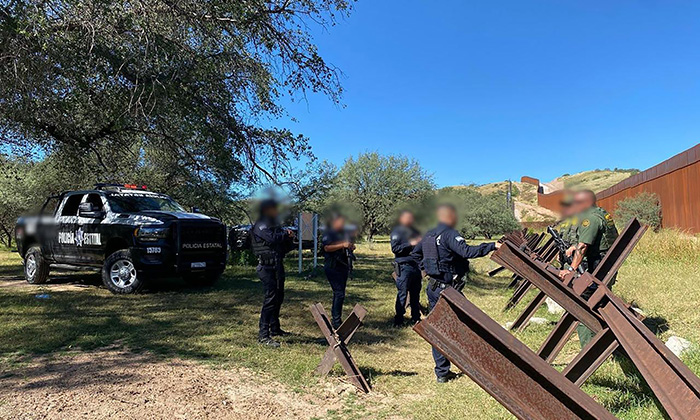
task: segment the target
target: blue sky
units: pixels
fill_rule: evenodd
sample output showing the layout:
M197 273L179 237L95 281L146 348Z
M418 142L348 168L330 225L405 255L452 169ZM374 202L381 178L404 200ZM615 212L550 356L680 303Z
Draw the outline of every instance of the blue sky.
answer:
M309 137L316 156L340 165L348 156L371 150L415 157L440 186L468 183L485 183L528 175L547 181L561 174L606 167L647 168L700 142L700 1L520 1L359 0L351 17L326 32L318 32L315 39L324 58L344 71L344 109L322 96L311 96L307 102L291 104L287 110L299 122L283 121L277 122Z

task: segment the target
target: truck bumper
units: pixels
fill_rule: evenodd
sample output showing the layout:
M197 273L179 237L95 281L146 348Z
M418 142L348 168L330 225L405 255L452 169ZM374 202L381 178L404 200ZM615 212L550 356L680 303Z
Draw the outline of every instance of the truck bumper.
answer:
M226 263L226 252L199 253L185 256L179 255L171 249L164 247L133 247L130 250L138 273L151 277L184 276L194 274L222 273L225 269Z

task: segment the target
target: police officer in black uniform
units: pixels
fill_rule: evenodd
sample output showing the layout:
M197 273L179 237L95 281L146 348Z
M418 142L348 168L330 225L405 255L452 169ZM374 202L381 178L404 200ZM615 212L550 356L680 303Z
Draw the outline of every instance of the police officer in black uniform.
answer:
M331 220L322 239L323 250L325 259L324 266L324 270L330 285L333 293L331 314L332 318L331 322L334 329L338 329L342 322L342 307L344 302L348 276L349 276L352 253L355 247L345 231L345 218L341 215L334 215Z
M293 233L282 228L278 220L279 212L277 203L273 200L264 200L260 206L260 216L254 225L251 232L251 244L253 252L257 256L259 263L256 270L264 288L264 299L260 317L258 341L262 344L272 347L279 347L280 343L273 339L274 336L284 336L289 334L281 329L279 317L281 308L284 298L284 289L285 275L283 261L285 254L293 248Z
M426 233L422 240L414 249L411 255L416 261L420 261L421 267L430 278L426 289L430 311L434 308L442 291L449 287L453 287L461 291L464 285L463 277L469 272L469 259L483 257L501 246L497 243L483 243L477 246L467 245L464 239L455 228L458 221L456 209L447 203L439 206L437 210L438 226L434 229ZM450 369L450 362L437 349L433 348L432 352L435 363L435 371L438 383L445 383L457 376Z
M395 256L393 265L396 276L397 295L395 305L395 311L394 326L399 327L404 324L404 315L406 311L406 299L410 296L411 319L414 324L421 320L420 306L420 294L422 275L418 264L410 255L414 248L420 241L420 234L414 226L414 216L412 212L406 210L400 213L397 226L392 230L390 238L391 249Z

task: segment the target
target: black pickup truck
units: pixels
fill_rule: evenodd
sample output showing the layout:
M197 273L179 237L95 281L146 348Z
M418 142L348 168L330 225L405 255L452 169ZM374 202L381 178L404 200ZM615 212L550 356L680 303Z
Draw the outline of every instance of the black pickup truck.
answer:
M100 184L93 190L68 192L48 198L38 216L19 218L15 232L18 251L24 260L25 276L28 283L39 284L46 281L51 267L69 268L100 267L104 285L113 293L136 293L150 277L180 276L195 283L210 284L216 281L225 269L227 246L226 226L220 220L195 212L188 212L167 195L146 191L145 186Z

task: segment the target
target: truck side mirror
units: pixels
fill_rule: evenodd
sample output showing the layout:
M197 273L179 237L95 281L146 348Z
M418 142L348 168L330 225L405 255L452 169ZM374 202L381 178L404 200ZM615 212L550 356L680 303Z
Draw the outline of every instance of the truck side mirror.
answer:
M197 207L192 207L191 212L192 213L199 213L201 212L199 208Z
M78 212L79 217L89 218L96 219L100 219L104 217L104 213L101 211L95 209L93 203L88 202L84 202L79 205Z

